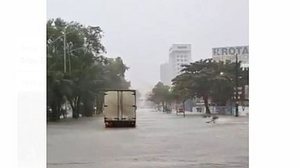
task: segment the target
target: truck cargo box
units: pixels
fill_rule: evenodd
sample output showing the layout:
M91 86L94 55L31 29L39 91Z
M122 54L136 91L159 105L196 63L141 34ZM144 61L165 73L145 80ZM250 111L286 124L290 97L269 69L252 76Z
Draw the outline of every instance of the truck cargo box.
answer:
M136 91L134 90L106 90L104 96L104 118L105 126L108 127L113 127L124 126L135 127L136 123Z

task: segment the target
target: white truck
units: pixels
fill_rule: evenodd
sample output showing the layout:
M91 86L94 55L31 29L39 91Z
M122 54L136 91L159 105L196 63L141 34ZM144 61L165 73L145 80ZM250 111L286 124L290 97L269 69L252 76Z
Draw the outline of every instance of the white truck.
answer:
M121 126L135 127L136 125L136 108L137 110L136 101L136 91L134 90L106 90L104 94L104 117L105 127L123 127Z

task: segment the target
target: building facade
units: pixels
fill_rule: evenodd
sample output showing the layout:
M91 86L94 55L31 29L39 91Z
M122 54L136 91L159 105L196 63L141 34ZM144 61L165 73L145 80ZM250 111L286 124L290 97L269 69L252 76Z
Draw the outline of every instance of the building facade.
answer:
M163 63L165 64L161 64L160 67L160 81L166 85L170 85L171 83L170 84L171 79L170 72L170 68L169 63Z
M192 61L191 58L191 44L173 44L169 50L169 61L171 73L171 77L174 78L182 72L179 72L183 69L182 65L186 65L190 63Z
M161 65L160 70L160 78L163 83L167 85L171 85L171 80L181 73L182 68L183 69L182 65L186 65L191 63L192 59L191 58L191 44L174 44L170 47L169 52L169 59L168 63L165 63Z

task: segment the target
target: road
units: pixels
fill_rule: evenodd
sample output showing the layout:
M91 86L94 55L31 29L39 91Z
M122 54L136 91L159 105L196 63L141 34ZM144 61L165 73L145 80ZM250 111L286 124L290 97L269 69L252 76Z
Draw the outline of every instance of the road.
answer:
M47 128L47 168L114 168L118 167L127 168L228 168L248 168L248 117L241 117L237 118L228 116L220 116L216 124L207 124L208 118L202 118L197 112L189 113L185 117L174 114L175 113L168 114L148 109L140 109L137 113L137 128L104 128L103 117L80 118L79 120L75 120L71 119L64 121L53 123L48 123Z

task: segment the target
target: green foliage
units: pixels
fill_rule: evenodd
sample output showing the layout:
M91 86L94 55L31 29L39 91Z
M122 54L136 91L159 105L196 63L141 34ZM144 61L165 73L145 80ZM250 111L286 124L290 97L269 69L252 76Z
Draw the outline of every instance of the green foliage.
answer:
M130 86L130 82L126 81L125 77L125 73L129 68L125 65L120 57L114 58L116 59L111 58L107 60L107 64L105 66L105 74L106 72L105 78L107 89L128 89Z
M206 112L210 113L208 102L209 98L213 100L216 104L222 105L226 104L226 101L230 100L233 95L235 84L235 77L236 63L230 63L216 62L211 59L205 59L186 65L182 71L183 73L177 76L172 80L174 87L173 92L179 99L183 100L194 97L203 98L206 108ZM247 85L249 81L248 73L249 73L248 69L244 70L240 68L240 64L238 64L239 86Z
M103 33L100 27L85 26L76 22L67 22L59 18L57 19L50 19L47 23L47 107L53 111L48 115L50 120L57 120L62 112L62 105L68 100L72 108L74 118L78 118L80 113L84 116L91 116L93 112L93 107L98 106L98 112L101 112L103 100L103 90L108 89L127 89L130 87L130 83L125 80L125 73L128 68L119 57L115 59L103 57L103 54L106 53L104 46L101 44L102 34ZM66 73L64 70L64 55L66 55Z
M163 110L167 109L168 103L169 105L172 100L172 94L169 86L165 85L161 82L158 82L154 87L152 90L152 92L147 99L153 102L158 105L162 104L161 105L163 106Z

